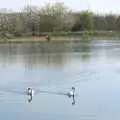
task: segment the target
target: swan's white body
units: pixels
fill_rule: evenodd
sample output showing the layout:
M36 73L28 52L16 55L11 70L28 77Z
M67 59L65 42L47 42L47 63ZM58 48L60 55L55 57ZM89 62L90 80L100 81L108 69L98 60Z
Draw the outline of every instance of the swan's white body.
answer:
M73 96L74 94L72 90L71 92L70 90L69 95Z
M28 88L27 94L31 96L33 96L35 92L32 88Z
M68 97L74 96L75 90L75 88L73 86L72 89L70 92L69 91L67 95L70 96Z

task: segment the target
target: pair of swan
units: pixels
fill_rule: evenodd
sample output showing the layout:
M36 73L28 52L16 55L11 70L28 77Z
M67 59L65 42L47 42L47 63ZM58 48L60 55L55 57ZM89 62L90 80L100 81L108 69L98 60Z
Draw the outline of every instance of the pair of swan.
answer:
M73 87L72 86L71 91L69 91L66 95L69 97L74 97L75 91L75 87ZM33 96L35 92L32 88L28 88L27 91L27 95L32 96Z

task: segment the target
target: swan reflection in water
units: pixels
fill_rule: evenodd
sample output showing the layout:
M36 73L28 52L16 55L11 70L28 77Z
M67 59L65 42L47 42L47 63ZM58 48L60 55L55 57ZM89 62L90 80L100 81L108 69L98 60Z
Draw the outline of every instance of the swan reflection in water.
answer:
M73 95L72 99L73 97L72 105L75 105L75 97Z
M30 103L31 102L33 97L30 95L28 95L28 103Z

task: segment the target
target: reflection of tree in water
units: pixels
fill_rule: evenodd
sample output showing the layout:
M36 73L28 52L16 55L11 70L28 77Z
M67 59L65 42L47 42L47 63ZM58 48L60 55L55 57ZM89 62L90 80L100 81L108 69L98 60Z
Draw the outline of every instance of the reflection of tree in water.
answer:
M78 59L82 59L84 60L89 58L90 56L89 51L90 53L91 49L90 41L81 41L79 42L56 42L44 43L26 44L20 44L22 45L14 44L9 44L1 45L0 48L0 57L2 61L4 61L12 63L12 62L14 63L18 61L22 61L26 68L32 68L43 65L48 66L54 66L63 67L63 65L65 65L67 61L66 61L69 56L66 54L63 53L70 53L74 59L74 57L72 53L81 53ZM18 55L20 56L18 60ZM78 57L77 55L76 57Z
M82 40L84 41L76 42L72 43L72 50L73 52L82 53L80 55L82 56L80 56L82 60L88 60L89 59L91 55L90 54L92 48L91 44L91 40Z
M63 66L64 63L65 65L65 57L67 57L62 54L63 52L61 51L65 51L66 47L65 49L64 43L63 45L61 44L45 44L47 43L44 44L32 45L28 47L27 48L27 53L25 54L22 54L26 56L25 58L24 56L24 62L26 67L28 68L31 67L29 68L40 66L38 65L55 66ZM26 50L22 49L23 53L25 53Z
M16 56L17 52L17 45L7 44L2 44L4 45L0 45L0 60L4 62L7 61L5 62L15 63L17 59L17 58L13 56Z

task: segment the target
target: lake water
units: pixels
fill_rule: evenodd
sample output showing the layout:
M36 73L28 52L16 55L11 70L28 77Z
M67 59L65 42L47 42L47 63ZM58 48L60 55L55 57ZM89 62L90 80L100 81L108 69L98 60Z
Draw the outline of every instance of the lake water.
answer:
M95 41L67 42L57 42L29 44L8 44L0 45L0 119L3 120L120 120L120 41L112 40L108 41L104 40L97 40ZM28 102L29 98L26 94L27 87L31 87L35 90L35 94L30 102ZM76 89L75 94L75 98L70 98L64 94L70 91L73 85Z

